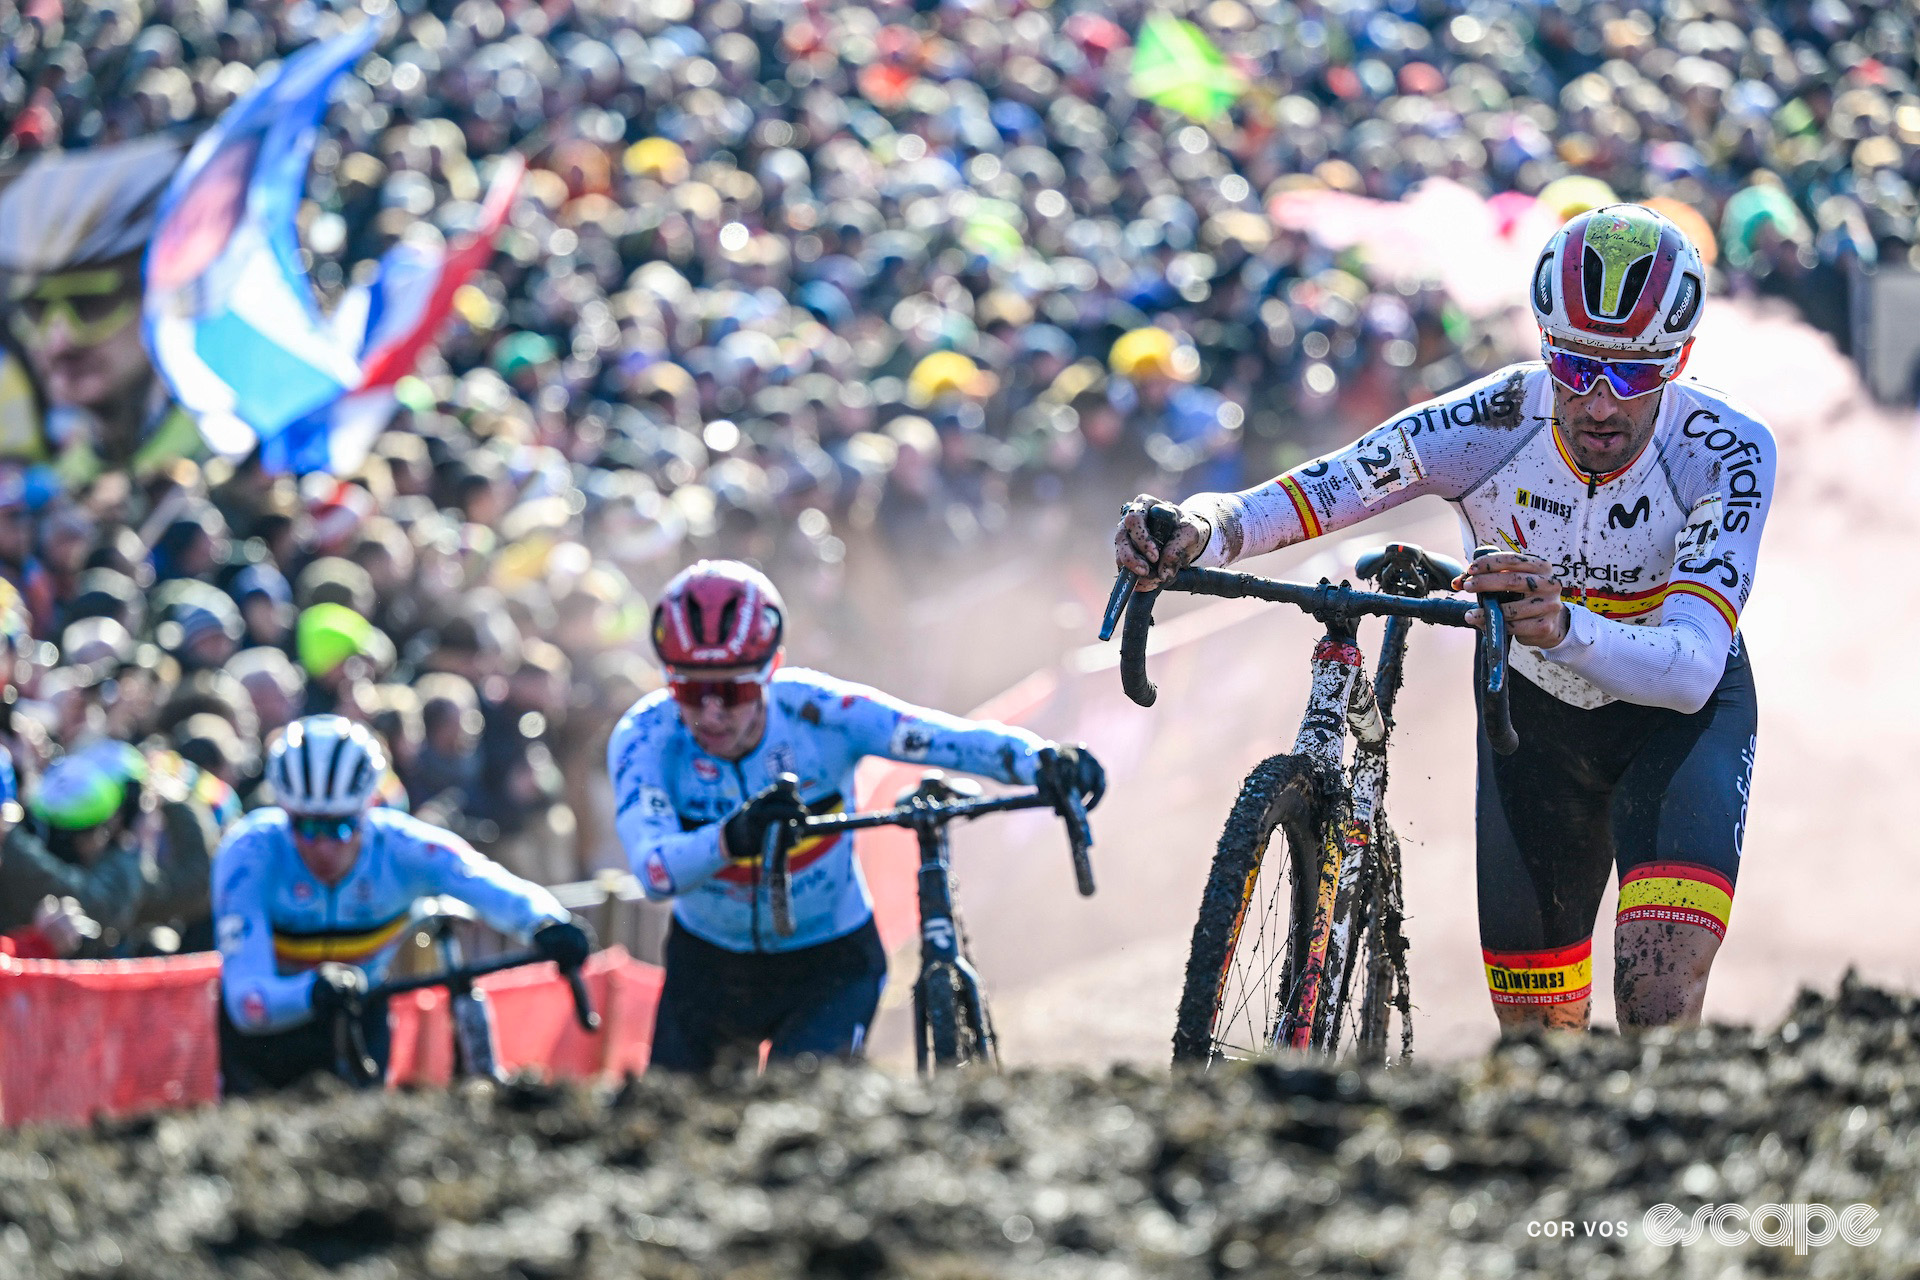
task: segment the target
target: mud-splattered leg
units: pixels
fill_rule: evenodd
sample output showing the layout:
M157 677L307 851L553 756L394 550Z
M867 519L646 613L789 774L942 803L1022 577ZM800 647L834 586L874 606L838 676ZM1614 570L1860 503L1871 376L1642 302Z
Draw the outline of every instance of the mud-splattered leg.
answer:
M1483 960L1495 1012L1503 1031L1536 1026L1557 1030L1584 1030L1588 1026L1591 1001L1591 937L1564 947L1533 951L1503 951L1483 947Z
M1553 1030L1585 1031L1589 1026L1591 1000L1589 996L1562 1004L1537 1007L1514 1007L1495 1004L1495 1011L1502 1033L1538 1026Z
M1712 929L1692 924L1651 920L1623 920L1616 927L1615 995L1619 1021L1622 1029L1641 1029L1669 1025L1692 1025L1700 1020L1711 967L1722 938Z

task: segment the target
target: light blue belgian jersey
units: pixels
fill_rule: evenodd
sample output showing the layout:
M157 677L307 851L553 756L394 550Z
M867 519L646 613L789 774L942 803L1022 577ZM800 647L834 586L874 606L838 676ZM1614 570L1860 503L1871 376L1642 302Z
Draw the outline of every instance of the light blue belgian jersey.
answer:
M364 969L371 986L383 980L418 898L444 894L468 903L494 929L520 936L571 917L548 890L517 877L475 851L460 837L394 809L375 807L364 816L361 854L347 875L331 887L314 877L296 852L286 811L272 806L250 813L222 840L213 867L213 908L218 945L223 957L223 996L230 1019L243 1031L260 1033L283 1030L308 1019L314 968L330 960Z
M666 689L648 695L627 712L610 736L608 762L617 797L616 826L631 864L648 898L673 900L678 924L705 941L738 952L794 950L849 934L872 917L871 899L848 836L821 836L801 843L790 854L791 893L796 929L783 939L772 928L770 898L757 863L731 865L722 844L722 822L784 773L796 774L806 806L814 814L849 811L855 803L855 766L865 756L879 756L1021 784L1035 781L1038 754L1049 743L1024 729L965 719L908 704L874 690L801 668L776 671L769 689L766 732L756 749L738 761L719 760L699 747Z

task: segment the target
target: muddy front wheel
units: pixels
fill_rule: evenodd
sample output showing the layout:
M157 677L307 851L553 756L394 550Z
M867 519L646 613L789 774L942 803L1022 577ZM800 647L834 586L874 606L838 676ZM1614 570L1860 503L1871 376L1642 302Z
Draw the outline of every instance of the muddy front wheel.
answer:
M1322 790L1311 764L1301 756L1279 755L1261 762L1246 778L1218 844L1193 934L1173 1044L1175 1063L1207 1063L1218 1057L1248 1057L1267 1052L1295 994L1297 962L1307 947L1325 807Z

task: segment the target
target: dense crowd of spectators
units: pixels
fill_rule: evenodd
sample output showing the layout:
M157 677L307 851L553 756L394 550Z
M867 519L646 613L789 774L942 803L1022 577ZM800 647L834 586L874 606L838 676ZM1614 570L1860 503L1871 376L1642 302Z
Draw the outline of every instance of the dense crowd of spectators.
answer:
M19 596L6 635L16 662L6 735L30 809L43 770L97 742L144 741L251 799L266 739L293 715L334 708L376 724L392 746L399 789L522 873L551 882L615 863L599 752L613 718L655 678L645 660L646 595L695 554L738 555L830 587L849 557L935 557L997 537L1048 508L1104 523L1125 496L1237 485L1516 354L1428 280L1387 278L1268 216L1274 198L1309 187L1394 199L1436 175L1494 196L1585 174L1627 197L1679 200L1719 231L1720 286L1785 295L1844 341L1847 273L1913 251L1920 144L1912 12L1844 0L1561 0L1560 4L1215 0L1186 10L1251 86L1217 119L1196 121L1135 98L1127 71L1143 3L716 0L364 0L391 33L336 95L299 219L312 279L324 306L363 263L403 237L445 238L471 226L491 168L512 148L533 164L493 262L460 291L447 337L401 390L403 409L353 476L272 477L253 463L105 448L112 423L150 421L151 370L78 404L56 404L43 326L14 324L0 398L0 438L28 441L0 470L0 572ZM35 154L193 130L245 93L276 58L342 27L341 6L190 0L29 0L0 18L0 161L29 173ZM147 822L142 875L157 885L168 841ZM91 430L97 465L79 472L55 464ZM0 902L0 932L41 908Z

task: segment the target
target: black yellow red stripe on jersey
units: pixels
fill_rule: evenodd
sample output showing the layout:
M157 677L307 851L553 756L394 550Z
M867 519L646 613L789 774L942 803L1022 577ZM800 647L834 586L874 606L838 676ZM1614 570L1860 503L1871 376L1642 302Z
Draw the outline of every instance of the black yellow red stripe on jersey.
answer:
M295 932L275 928L273 935L273 948L277 965L282 973L308 969L329 961L362 966L397 941L406 929L411 913L408 909L371 927L321 930L316 932Z
M831 832L805 838L795 844L788 853L789 873L797 873L832 850L846 835L840 832ZM758 869L750 864L728 866L717 873L715 879L734 884L748 884L754 882ZM837 791L808 806L809 815L820 816L844 812L846 808L843 795Z

